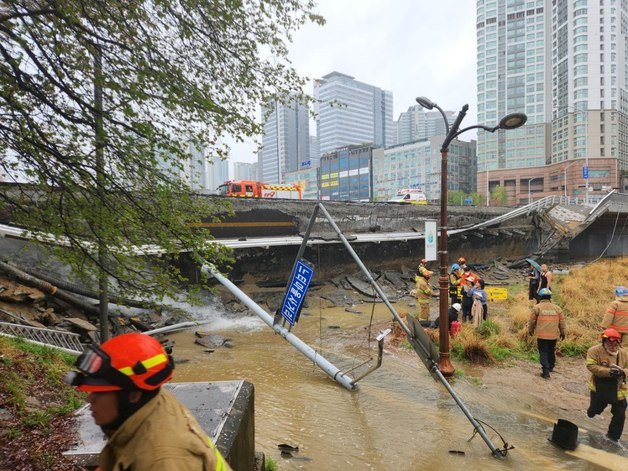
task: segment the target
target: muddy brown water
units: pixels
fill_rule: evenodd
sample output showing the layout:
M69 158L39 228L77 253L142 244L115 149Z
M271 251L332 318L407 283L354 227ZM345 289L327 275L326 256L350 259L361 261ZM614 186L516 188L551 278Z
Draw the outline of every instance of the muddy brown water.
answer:
M181 362L175 370L175 381L211 381L245 379L255 385L255 422L256 450L277 461L279 470L437 470L464 467L468 469L628 469L628 454L605 442L599 433L611 417L608 411L593 433L582 429L579 435L580 445L574 453L566 452L547 442L557 417L573 421L581 427L587 424L583 411L561 410L517 389L495 391L465 379L456 380L454 388L475 417L491 425L514 447L503 460L491 457L489 449L478 434L471 440L473 428L446 390L433 381L418 358L407 352L386 348L382 367L359 382L359 389L351 393L339 385L256 317L244 317L233 320L225 319L214 309L201 314L214 320L201 328L233 339L234 348L218 348L212 353L204 353L204 348L195 344L193 330L169 335L175 342L175 358ZM341 308L311 310L303 315L293 332L341 370L347 370L377 356L376 341L366 341L372 305L364 304L356 307L362 314L350 313ZM381 303L374 308L372 338L386 325L392 316ZM291 457L282 454L277 445L282 443L300 447ZM503 444L497 434L487 428L487 432L497 447ZM451 450L465 452L452 454Z

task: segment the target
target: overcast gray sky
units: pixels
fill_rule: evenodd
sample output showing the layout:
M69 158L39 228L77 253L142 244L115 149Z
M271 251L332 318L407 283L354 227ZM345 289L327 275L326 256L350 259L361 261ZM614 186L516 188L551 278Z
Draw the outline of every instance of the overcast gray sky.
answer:
M416 96L424 95L436 102L444 109L458 111L465 102L471 106L464 123L468 125L475 124L476 112L476 90L475 65L476 61L475 0L318 0L318 10L326 19L325 26L307 25L294 35L294 41L290 48L290 56L294 66L301 75L315 79L335 70L352 76L359 80L393 92L393 119L413 104ZM251 140L244 144L231 143L231 162L256 162L255 147ZM310 128L310 134L316 135L316 128ZM312 93L311 84L307 92Z

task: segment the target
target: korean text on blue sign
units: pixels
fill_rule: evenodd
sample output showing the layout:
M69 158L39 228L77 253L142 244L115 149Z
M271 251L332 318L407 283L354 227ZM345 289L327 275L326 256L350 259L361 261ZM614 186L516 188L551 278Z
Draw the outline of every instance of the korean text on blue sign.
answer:
M584 179L588 179L589 175L589 170L587 165L586 165L582 167L582 178Z
M281 309L282 316L293 326L296 321L312 278L314 272L312 267L302 260L298 260L295 267L292 278L288 286Z

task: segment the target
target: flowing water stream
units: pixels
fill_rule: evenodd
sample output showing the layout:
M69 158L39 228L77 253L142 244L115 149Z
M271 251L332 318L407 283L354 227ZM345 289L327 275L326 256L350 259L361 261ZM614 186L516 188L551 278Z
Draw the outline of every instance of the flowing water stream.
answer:
M335 382L256 317L245 317L230 321L221 316L217 308L203 314L214 320L202 328L233 339L234 348L218 348L211 354L195 343L193 331L179 332L168 337L175 341L176 381L210 381L244 379L255 385L255 422L256 448L277 461L280 470L436 470L463 467L470 469L628 469L628 454L604 442L598 434L582 430L579 437L581 443L575 453L567 453L548 442L553 422L559 417L585 424L584 413L554 410L542 401L516 389L495 391L463 379L455 382L455 389L475 417L494 426L514 448L505 459L494 459L479 434L469 443L473 428L445 389L433 381L414 352L386 350L382 367L360 381L358 390L351 393ZM372 305L360 306L362 314L350 313L339 308L311 311L311 315L303 315L293 332L344 371L378 355L376 341L366 342ZM391 315L382 304L376 304L373 318L373 338L381 328L389 327ZM291 457L282 456L277 445L282 443L298 446L300 450ZM502 447L501 439L487 427L487 432L497 447ZM590 446L608 450L598 451Z

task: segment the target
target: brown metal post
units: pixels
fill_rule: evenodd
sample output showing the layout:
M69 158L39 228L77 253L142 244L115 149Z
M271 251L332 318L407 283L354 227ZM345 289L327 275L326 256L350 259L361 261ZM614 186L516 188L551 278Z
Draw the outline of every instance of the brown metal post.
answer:
M453 376L455 370L450 360L449 345L448 298L448 292L449 280L448 276L447 219L447 162L448 148L441 148L441 191L440 200L441 206L439 256L440 269L439 284L439 356L438 365L441 372L445 377L449 377Z

